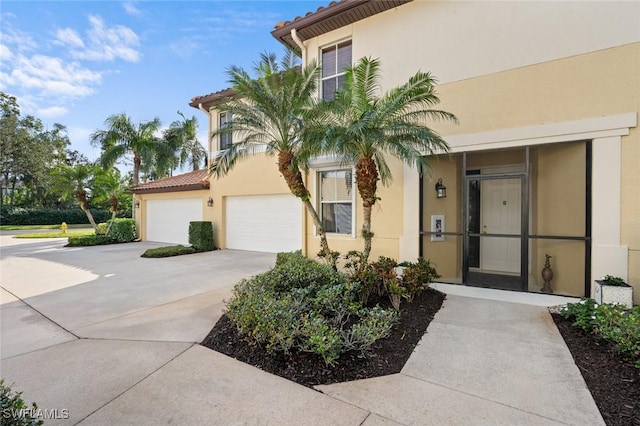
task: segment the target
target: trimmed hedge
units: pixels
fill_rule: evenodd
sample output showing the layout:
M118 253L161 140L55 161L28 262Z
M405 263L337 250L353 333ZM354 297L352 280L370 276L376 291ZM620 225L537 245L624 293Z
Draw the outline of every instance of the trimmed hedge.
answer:
M144 252L140 257L147 258L162 258L196 253L196 249L193 247L188 247L181 245L175 246L169 246L149 249Z
M189 227L189 242L198 252L215 250L213 229L212 222L208 221L191 221Z
M55 225L64 222L68 224L88 224L88 220L86 214L79 208L69 209L65 210L45 208L24 208L3 206L0 210L0 222L4 225ZM102 210L90 209L96 223L108 221L111 217L111 213L106 210ZM131 212L120 211L117 215L119 217L131 217Z
M90 246L112 244L115 242L111 237L104 235L84 235L86 236L73 237L69 237L67 247L75 247Z
M115 218L107 235L107 236L114 240L118 242L130 242L136 240L136 227L134 219L122 218Z

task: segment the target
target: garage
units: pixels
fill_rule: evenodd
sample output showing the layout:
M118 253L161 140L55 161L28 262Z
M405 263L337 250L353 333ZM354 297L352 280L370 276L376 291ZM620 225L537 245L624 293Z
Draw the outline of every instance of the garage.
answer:
M269 252L273 253L293 251L301 249L302 241L302 203L297 198L290 194L270 195L230 196L226 197L226 204L225 217L226 247L230 249Z
M203 203L202 198L182 198L180 199L166 199L148 200L146 203L146 217L147 233L146 240L151 241L178 244L188 244L188 231L190 221L203 221Z

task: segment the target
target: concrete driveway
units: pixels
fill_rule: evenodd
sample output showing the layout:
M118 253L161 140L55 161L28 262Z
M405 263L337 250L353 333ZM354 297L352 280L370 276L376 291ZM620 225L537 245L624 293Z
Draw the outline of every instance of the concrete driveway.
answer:
M144 259L139 256L148 248L164 245L148 242L66 249L64 239L14 239L9 234L0 237L1 255L0 260L0 376L17 390L24 391L24 400L37 402L40 408L49 410L45 415L45 424L242 424L253 423L296 424L311 410L317 419L336 420L342 415L352 424L359 424L366 416L364 411L198 346L222 314L223 299L229 298L234 282L266 270L276 261L273 254L225 250L163 259Z

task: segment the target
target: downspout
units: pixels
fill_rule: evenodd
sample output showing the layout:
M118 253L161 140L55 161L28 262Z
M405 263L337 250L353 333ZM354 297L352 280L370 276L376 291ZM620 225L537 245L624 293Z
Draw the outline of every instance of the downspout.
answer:
M299 37L295 28L294 27L291 31L291 36L293 40L296 44L301 50L302 58L302 63L304 67L306 64L306 47L305 47L303 42Z
M302 210L302 243L301 247L302 255L306 257L308 252L307 247L307 233L308 217L308 213L304 207ZM294 27L291 31L291 36L293 40L300 49L302 57L302 62L303 68L306 64L306 48L302 40L298 37L297 32ZM304 183L308 190L308 171L304 176Z

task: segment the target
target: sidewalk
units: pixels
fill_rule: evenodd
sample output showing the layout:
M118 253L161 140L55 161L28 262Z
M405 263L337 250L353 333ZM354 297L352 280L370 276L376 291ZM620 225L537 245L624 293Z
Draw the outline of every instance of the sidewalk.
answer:
M361 408L393 422L384 424L427 425L539 425L553 424L598 425L604 422L563 340L545 307L448 294L443 306L430 325L427 332L400 374L384 377L318 387L323 393ZM493 292L480 289L468 289L473 293L479 290L482 297L489 297ZM498 292L507 296L527 299L527 295ZM465 287L453 286L452 292L465 292ZM536 304L537 295L531 295ZM440 286L442 291L450 286Z

